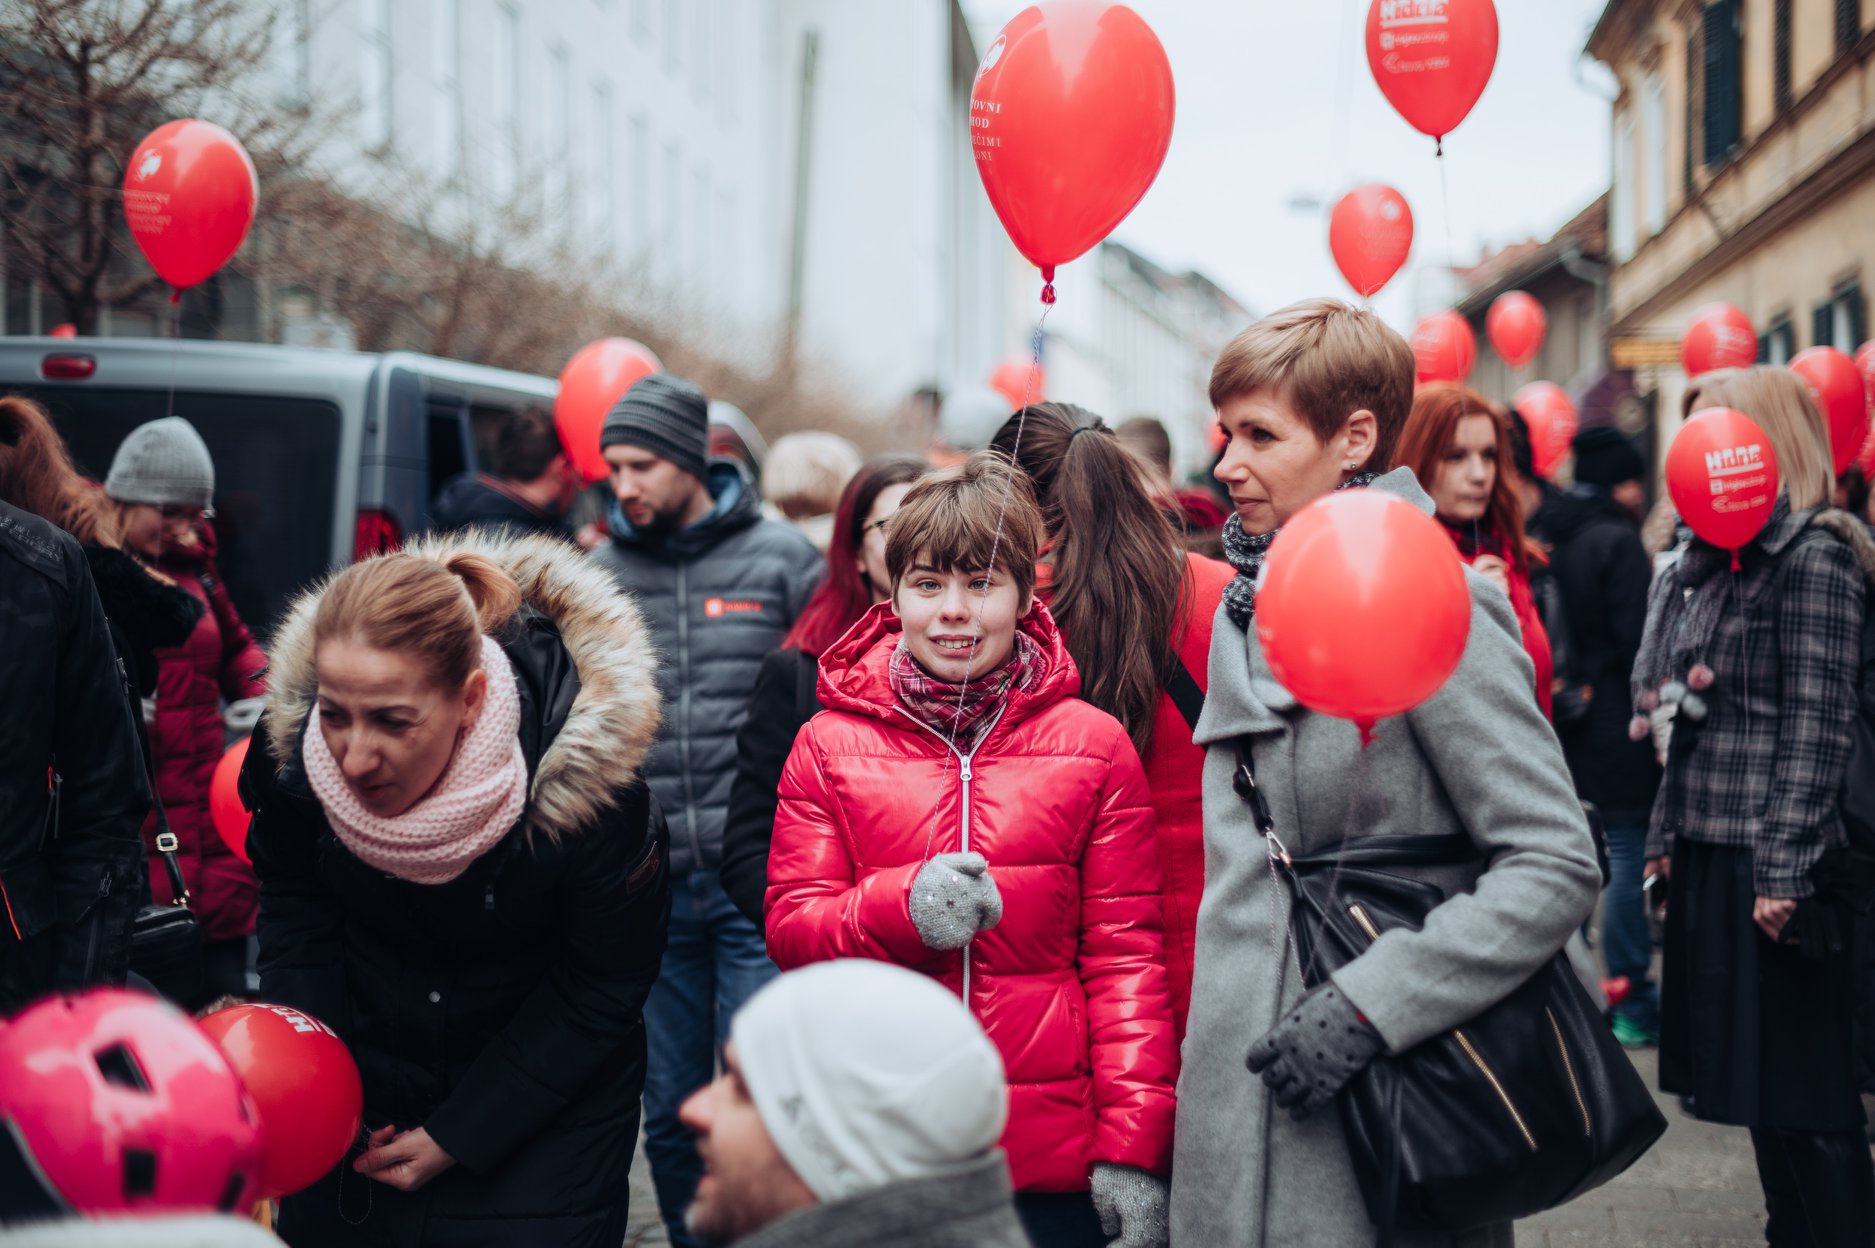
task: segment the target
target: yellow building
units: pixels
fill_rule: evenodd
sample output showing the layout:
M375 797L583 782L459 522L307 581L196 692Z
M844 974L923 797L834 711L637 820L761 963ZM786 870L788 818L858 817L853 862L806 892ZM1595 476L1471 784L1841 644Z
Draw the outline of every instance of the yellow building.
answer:
M1677 363L1661 363L1701 305L1722 299L1747 311L1760 335L1760 359L1781 363L1813 344L1853 351L1866 335L1866 287L1875 277L1875 0L1610 0L1590 36L1587 52L1612 70L1620 85L1612 116L1613 183L1609 210L1609 335L1615 367L1637 365L1637 384L1656 396L1657 432L1663 443L1676 430L1686 381Z

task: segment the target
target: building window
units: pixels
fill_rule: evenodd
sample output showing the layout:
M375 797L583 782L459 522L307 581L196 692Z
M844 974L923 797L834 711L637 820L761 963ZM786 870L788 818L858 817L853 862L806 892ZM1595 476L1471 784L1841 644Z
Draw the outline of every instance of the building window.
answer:
M1656 71L1646 74L1641 87L1642 138L1645 145L1641 171L1641 196L1643 218L1648 236L1660 233L1666 226L1666 194L1668 151L1666 87L1662 74Z
M692 44L690 57L693 99L700 104L707 103L713 62L711 56L711 22L713 6L709 0L691 0L690 9L693 20Z
M728 126L733 122L736 81L735 53L739 28L728 8L729 0L713 0L719 7L716 23L717 38L715 42L716 58L716 78L714 91L719 125Z
M649 247L653 236L650 201L650 177L649 168L651 160L648 118L640 114L633 116L630 122L627 159L629 182L629 208L634 252L641 254Z
M665 146L663 166L664 216L662 224L660 250L662 254L658 270L668 280L674 280L682 263L682 198L683 162L681 146L673 139Z
M1773 16L1774 108L1779 116L1790 108L1793 96L1792 77L1792 0L1775 0Z
M363 24L363 52L360 68L360 125L367 149L386 149L394 139L392 84L393 66L390 0L362 0Z
M495 128L493 169L496 191L504 197L512 194L518 185L521 153L524 149L519 103L521 96L520 67L520 24L518 11L511 2L498 5L493 55L493 74L489 85Z
M1766 332L1759 340L1758 362L1780 367L1787 365L1797 352L1795 328L1788 313L1780 313L1771 322Z
M1852 281L1839 286L1828 302L1818 305L1813 314L1813 346L1832 346L1852 354L1863 340L1865 314L1864 297L1858 282Z
M456 173L461 161L463 134L459 71L461 60L461 37L457 0L432 0L432 79L434 94L434 128L433 139L437 170L446 177Z
M1683 192L1689 202L1697 191L1695 175L1701 132L1700 124L1703 110L1703 49L1701 24L1695 23L1688 33L1685 55L1685 74L1683 156Z
M572 149L571 122L573 82L570 50L563 44L557 44L550 52L546 84L546 139L544 154L549 165L551 184L560 203L555 207L563 212L570 206L566 201L572 190L574 153Z
M617 245L617 226L613 190L617 167L613 136L612 92L610 83L602 80L594 83L592 91L593 109L589 132L591 149L588 165L588 185L593 237L602 243L608 255Z
M1704 163L1710 167L1724 162L1739 144L1741 138L1742 112L1741 43L1738 0L1711 0L1702 13L1704 124Z
M1613 156L1613 172L1609 210L1611 251L1617 263L1624 263L1632 257L1636 249L1636 231L1634 185L1635 179L1635 128L1633 118L1625 113L1618 113L1614 123Z
M651 12L652 8L652 0L631 0L631 26L633 35L641 42L648 40L652 32Z
M665 70L673 75L680 70L682 62L681 52L683 7L682 0L666 0L664 7L663 24L663 61Z
M1860 40L1861 28L1860 0L1835 0L1834 10L1835 41L1838 55L1844 55L1851 51Z

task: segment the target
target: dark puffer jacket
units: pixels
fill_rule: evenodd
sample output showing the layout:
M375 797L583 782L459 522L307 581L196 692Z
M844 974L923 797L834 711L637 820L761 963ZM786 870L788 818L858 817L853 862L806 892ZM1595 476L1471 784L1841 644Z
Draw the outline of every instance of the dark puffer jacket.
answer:
M260 961L263 999L300 1007L334 1026L361 1066L366 1125L422 1126L458 1163L416 1193L401 1193L341 1167L282 1206L281 1235L293 1245L571 1245L616 1248L624 1239L629 1168L645 1071L644 1000L659 970L669 912L667 834L639 774L659 720L651 654L639 612L574 548L539 537L503 540L471 535L428 542L424 549L474 548L515 575L527 605L501 641L514 667L522 699L520 738L531 780L528 810L503 840L447 885L411 885L364 864L337 840L304 776L300 740L315 698L310 629L319 589L297 604L274 644L274 692L242 779L253 815L248 845L261 880Z
M660 655L659 685L664 694L664 728L645 768L650 786L671 825L673 874L720 867L723 828L736 768L736 741L762 661L779 645L819 581L825 562L809 541L791 526L762 518L756 493L733 461L717 460L710 465L708 484L716 506L693 526L675 533L639 534L614 508L611 543L593 556L640 603Z
M53 988L123 980L127 965L129 933L141 890L142 862L137 829L149 807L140 748L119 667L85 557L74 539L40 518L0 502L0 705L0 929L0 1016ZM52 776L58 776L58 804L53 807Z
M518 494L503 480L489 474L460 475L443 485L432 505L432 522L438 531L448 531L477 527L513 536L535 533L565 538L571 534L559 514L538 507Z
M1628 683L1645 624L1652 570L1635 522L1604 490L1581 485L1567 492L1550 492L1532 520L1531 531L1551 552L1550 573L1555 578L1572 647L1574 673L1594 689L1587 713L1579 722L1560 725L1557 730L1580 797L1597 805L1605 819L1644 825L1652 808L1661 773L1651 740L1633 742L1628 731L1632 710Z
M242 939L254 931L257 889L251 869L231 852L214 829L209 808L212 775L225 750L222 702L265 696L267 658L237 614L215 568L213 533L202 527L192 548L166 552L158 568L207 607L186 640L179 646L158 651L156 713L150 736L155 781L171 828L179 842L178 857L207 941ZM154 902L171 901L170 879L154 847L158 828L154 814L143 829L149 850L148 877Z

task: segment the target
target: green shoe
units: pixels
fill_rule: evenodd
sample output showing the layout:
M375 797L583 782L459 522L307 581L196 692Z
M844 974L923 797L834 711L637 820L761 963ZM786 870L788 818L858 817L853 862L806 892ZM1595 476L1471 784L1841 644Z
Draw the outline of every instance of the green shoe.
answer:
M1612 1020L1612 1031L1619 1044L1625 1048L1641 1048L1657 1046L1659 1038L1657 1030L1645 1029L1624 1015L1616 1013Z

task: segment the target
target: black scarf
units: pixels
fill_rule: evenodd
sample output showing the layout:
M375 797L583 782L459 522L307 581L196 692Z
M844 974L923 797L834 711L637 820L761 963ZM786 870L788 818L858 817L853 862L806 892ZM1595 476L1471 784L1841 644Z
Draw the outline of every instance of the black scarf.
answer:
M1223 530L1224 557L1239 573L1225 589L1223 601L1230 618L1240 629L1247 631L1255 606L1256 583L1269 549L1280 529L1256 536L1245 534L1239 514L1232 513ZM1362 472L1350 478L1335 489L1340 490L1366 487L1380 477L1376 472Z

